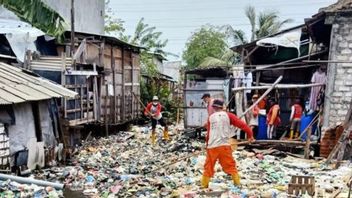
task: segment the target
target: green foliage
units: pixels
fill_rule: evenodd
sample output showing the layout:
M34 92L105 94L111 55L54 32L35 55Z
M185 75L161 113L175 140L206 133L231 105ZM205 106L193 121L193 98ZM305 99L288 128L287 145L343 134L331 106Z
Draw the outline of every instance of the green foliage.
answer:
M161 103L165 108L166 111L169 112L173 109L172 106L173 101L170 97L171 91L167 83L167 82L161 80L159 75L157 66L153 59L157 56L156 55L164 57L168 55L173 55L172 53L166 52L163 48L168 44L168 40L161 40L162 32L156 31L156 27L150 25L145 23L144 18L141 18L136 27L134 35L125 37L126 41L132 44L140 46L144 48L140 53L141 69L141 73L146 75L149 78L140 80L141 95L141 99L145 105L150 101L154 95L158 96ZM177 115L172 113L171 113L171 115ZM164 114L164 116L168 113Z
M226 50L227 46L225 39L225 34L221 32L214 27L208 26L204 26L196 32L191 36L186 44L186 48L183 54L183 58L187 65L187 69L191 69L196 68L201 64L206 57L220 58Z
M224 30L228 40L232 45L241 45L276 33L280 31L283 26L288 23L292 22L292 19L288 19L281 21L279 17L279 13L276 11L264 11L257 14L255 8L252 6L247 6L245 9L245 14L249 21L251 26L251 31L250 40L248 40L246 36L244 31L235 29L230 25L226 25L221 28Z
M142 65L141 69L143 74L146 74L151 77L158 77L157 74L158 71L157 66L154 62L153 57L154 59L154 54L149 53L145 51L142 51L140 54L140 58Z
M0 0L0 5L2 5L9 10L13 12L22 20L28 23L44 32L49 35L57 38L58 42L62 42L64 38L64 32L66 31L67 25L62 17L54 10L49 7L44 3L40 0Z
M279 32L282 27L286 24L292 22L292 19L288 19L281 21L279 17L279 12L275 11L264 11L257 14L255 9L253 6L249 6L245 8L245 13L251 25L251 41L265 37L276 33Z
M206 57L200 65L199 67L211 67L218 66L227 67L229 68L238 63L239 63L240 58L239 54L238 54L234 52L230 49L229 49L225 51L225 52L220 58L210 57Z
M124 22L124 21L114 16L115 15L111 8L109 6L110 0L106 0L105 3L105 14L104 18L105 22L104 29L105 33L115 36L121 39L122 40L127 41L128 41L127 37L124 35L125 29L123 26ZM122 39L120 38L124 38Z
M138 45L145 48L148 52L152 53L159 54L165 57L169 55L173 56L177 56L172 53L164 51L164 46L165 48L169 40L165 39L165 40L161 39L162 33L163 32L157 31L156 32L156 27L145 23L144 18L141 18L137 24L134 35L129 38L129 41L131 44Z
M254 6L248 6L245 10L245 14L249 21L251 25L251 41L274 34L280 31L283 25L292 21L291 19L287 19L281 22L278 15L278 12L274 11L266 11L262 12L257 15ZM231 50L227 50L222 56L218 57L213 56L209 56L205 57L200 65L202 67L216 66L220 66L231 67L237 64L240 60L240 56L236 53ZM228 42L234 45L241 45L249 42L248 41L245 35L244 31L234 29L231 25L226 25L221 28L225 33Z

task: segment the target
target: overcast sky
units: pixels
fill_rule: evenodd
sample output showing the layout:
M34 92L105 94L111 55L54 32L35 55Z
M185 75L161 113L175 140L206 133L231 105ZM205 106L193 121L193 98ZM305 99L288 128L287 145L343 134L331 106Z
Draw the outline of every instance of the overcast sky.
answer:
M111 0L109 6L114 12L117 17L125 21L126 34L133 34L136 25L141 17L145 17L145 22L153 26L157 27L157 30L163 32L162 38L170 40L165 50L179 55L181 60L182 53L187 40L197 28L205 24L220 25L231 24L234 28L244 30L249 38L250 25L244 13L244 8L249 5L254 5L257 11L268 10L274 10L279 11L279 16L283 19L292 18L294 21L286 26L286 28L298 25L303 23L304 19L318 12L318 8L325 7L337 1L335 0L297 0L293 1L283 0L176 0L172 1L164 0ZM176 58L168 58L173 61Z

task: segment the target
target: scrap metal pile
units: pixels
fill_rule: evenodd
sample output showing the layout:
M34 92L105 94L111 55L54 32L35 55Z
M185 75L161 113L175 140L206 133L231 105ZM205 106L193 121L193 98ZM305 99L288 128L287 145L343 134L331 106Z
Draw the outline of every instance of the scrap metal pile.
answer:
M282 152L273 150L272 152L265 151L261 152L250 150L244 150L233 152L240 172L242 186L238 187L233 185L229 176L222 172L220 166L216 165L216 173L207 190L200 189L200 180L206 155L202 150L205 143L195 139L191 139L170 128L172 142L161 141L161 131L159 134L159 140L157 145L151 146L147 127L135 127L129 132L123 132L104 138L94 139L85 144L74 158L71 166L57 167L40 171L35 174L35 178L49 181L65 183L67 188L77 191L81 191L85 195L91 197L204 197L208 196L227 197L287 197L287 187L292 175L310 175L315 177L316 183L316 193L326 198L337 190L341 190L341 197L347 196L348 190L345 182L351 174L351 164L345 163L336 170L332 170L324 166L322 162L291 157ZM58 191L47 197L62 197L62 192ZM202 153L188 158L183 158L195 152Z

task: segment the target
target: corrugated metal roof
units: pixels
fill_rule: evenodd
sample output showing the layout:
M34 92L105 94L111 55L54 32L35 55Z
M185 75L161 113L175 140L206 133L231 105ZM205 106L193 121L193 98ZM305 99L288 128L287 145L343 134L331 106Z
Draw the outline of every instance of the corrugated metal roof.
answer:
M48 99L53 98L58 98L62 97L69 98L74 98L77 94L77 93L63 87L62 86L43 78L34 76L24 72L22 69L2 63L0 63L0 104L8 104L19 103L27 101L35 101Z
M282 30L281 31L274 34L263 37L251 42L239 45L231 47L230 49L236 52L241 53L241 51L244 47L246 49L250 48L254 48L256 45L257 41L258 41L265 38L272 37L288 32L295 29L302 28L306 25L304 24L300 24L302 25L299 25L289 28Z

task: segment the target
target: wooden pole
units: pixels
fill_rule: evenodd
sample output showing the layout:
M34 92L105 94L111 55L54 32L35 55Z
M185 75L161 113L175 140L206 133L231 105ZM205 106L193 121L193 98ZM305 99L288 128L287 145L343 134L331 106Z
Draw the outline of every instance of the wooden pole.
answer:
M117 122L117 107L116 109L117 104L116 95L117 97L116 88L116 83L117 85L116 79L116 75L115 60L113 50L113 45L111 45L111 52L110 50L111 56L111 67L112 73L113 89L114 89L113 92L113 109L110 105L110 115L112 110L113 110L113 123L116 124Z
M121 113L121 115L122 113L121 118L124 123L125 119L126 115L125 116L126 110L126 106L125 108L126 103L125 98L125 60L124 55L125 57L124 53L125 55L124 49L125 48L121 47L121 52L122 60L121 58L122 70L122 91L121 89L122 94L121 94L122 96L120 104L122 109Z
M306 138L306 143L304 151L304 157L305 159L309 159L310 149L310 141L311 143L310 138L312 131L312 126L310 126L308 130L307 139Z
M324 51L317 52L313 54L309 55L302 56L297 58L294 58L289 60L274 64L262 65L251 65L253 68L253 66L255 67L259 67L258 70L265 69L266 69L279 66L286 65L289 63L290 63L306 59L307 58L310 56L323 54L324 53L328 51L329 50L322 50ZM253 70L251 71L256 71L257 69ZM300 64L298 63L293 63L296 64Z
M134 71L133 58L133 54L131 51L130 55L131 61L131 93L134 92ZM131 119L134 119L134 101L132 96L131 99Z
M75 24L74 9L75 9L74 6L74 0L71 0L71 57L73 57L73 55L75 52L75 27L74 29Z
M352 61L348 61L336 60L303 60L303 62L308 63L352 63Z
M132 94L138 101L145 110L146 108L146 107L140 99L140 98L137 97L133 91ZM148 110L146 111L150 114L151 114Z
M277 89L289 89L306 88L315 87L319 86L323 86L326 84L324 83L313 83L311 84L288 84L282 85L278 84L274 87ZM243 87L233 88L232 91L237 92L235 91L251 90L268 89L272 86L267 85L269 86L261 86Z
M98 108L96 107L98 107L97 103L98 105L98 99L97 101L98 96L97 83L97 76L93 76L93 116L95 121L98 121L98 118L97 114L98 116L97 112ZM94 69L96 66L95 62L93 65Z
M105 85L106 90L106 94L104 100L104 118L105 124L104 122L105 126L105 135L107 136L109 135L108 126L108 120L107 111L108 101L107 103L108 95L109 95L108 92L108 84Z

